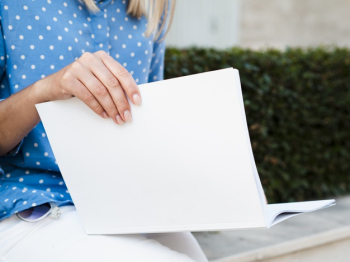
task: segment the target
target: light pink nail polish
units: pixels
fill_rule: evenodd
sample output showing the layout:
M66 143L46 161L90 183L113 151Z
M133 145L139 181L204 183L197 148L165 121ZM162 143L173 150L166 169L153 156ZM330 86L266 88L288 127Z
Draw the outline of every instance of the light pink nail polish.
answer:
M124 113L124 118L126 122L127 122L131 121L132 117L130 111L129 110L125 110Z
M108 116L106 112L104 111L102 114L103 118L108 118Z
M124 122L121 118L119 114L116 116L116 118L117 122L121 125L125 123Z
M140 96L138 94L134 94L133 96L133 100L135 105L141 105L142 101Z

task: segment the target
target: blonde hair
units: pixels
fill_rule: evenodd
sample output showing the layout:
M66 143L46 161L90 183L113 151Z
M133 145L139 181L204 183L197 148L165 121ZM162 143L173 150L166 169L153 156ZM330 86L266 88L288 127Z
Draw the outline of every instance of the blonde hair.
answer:
M161 33L165 26L167 26L166 32L162 38L158 41L162 41L169 30L173 17L175 5L176 0L170 0L170 7L169 4L169 0L129 0L129 3L127 13L133 16L138 17L144 15L148 18L147 28L145 33L148 38L155 31L155 39L159 38ZM96 4L95 4L94 0L84 0L85 4L91 11L96 12L100 11ZM162 15L164 10L165 10L163 18L162 19ZM167 21L169 23L166 25ZM159 27L160 21L161 23Z

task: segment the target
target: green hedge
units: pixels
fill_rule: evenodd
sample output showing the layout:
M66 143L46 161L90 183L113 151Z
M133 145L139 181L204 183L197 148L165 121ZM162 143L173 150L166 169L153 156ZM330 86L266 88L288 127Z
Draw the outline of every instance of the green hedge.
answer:
M165 72L165 78L170 78L230 67L237 68L240 72L246 112L250 135L256 162L265 192L269 202L292 201L297 201L309 199L319 199L349 193L350 189L350 50L336 47L330 48L321 47L310 49L288 49L284 51L273 50L255 51L238 48L222 50L190 48L182 50L168 48L166 53Z

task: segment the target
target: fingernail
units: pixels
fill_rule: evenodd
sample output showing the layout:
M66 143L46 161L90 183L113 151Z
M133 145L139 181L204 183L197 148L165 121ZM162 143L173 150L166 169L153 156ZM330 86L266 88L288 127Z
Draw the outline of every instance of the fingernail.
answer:
M130 111L129 110L125 110L124 113L124 118L126 122L127 122L131 121L132 117Z
M102 113L102 117L104 118L108 118L109 117L105 111Z
M141 105L142 101L140 96L138 94L134 94L133 96L133 100L135 105Z
M124 122L121 118L119 114L116 116L117 123L121 125L125 123Z

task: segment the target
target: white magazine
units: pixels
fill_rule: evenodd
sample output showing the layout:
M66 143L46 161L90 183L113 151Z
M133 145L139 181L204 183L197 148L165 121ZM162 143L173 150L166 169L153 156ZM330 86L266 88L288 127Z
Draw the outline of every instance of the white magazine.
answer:
M255 164L248 132L238 71L231 68L145 84L139 86L143 102L141 106L131 106L133 121L118 127L111 119L102 119L77 98L61 101L48 102L36 105L60 169L87 234L118 234L185 231L201 231L256 228L267 228L294 215L319 209L334 205L334 200L315 201L267 205Z

